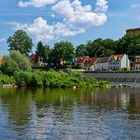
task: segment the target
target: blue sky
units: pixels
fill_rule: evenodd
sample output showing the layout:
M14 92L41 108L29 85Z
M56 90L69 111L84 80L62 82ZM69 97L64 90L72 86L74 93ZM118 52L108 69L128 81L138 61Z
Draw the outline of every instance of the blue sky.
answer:
M34 44L33 51L34 51L36 47L36 43L41 40L46 44L52 46L56 41L63 40L71 41L75 46L86 42L86 41L95 39L99 37L104 38L109 38L116 39L120 38L125 34L125 30L129 28L135 28L140 27L140 1L138 0L79 0L4 0L0 2L0 55L8 54L7 38L11 35L18 29L22 29L26 31L30 36L33 40Z

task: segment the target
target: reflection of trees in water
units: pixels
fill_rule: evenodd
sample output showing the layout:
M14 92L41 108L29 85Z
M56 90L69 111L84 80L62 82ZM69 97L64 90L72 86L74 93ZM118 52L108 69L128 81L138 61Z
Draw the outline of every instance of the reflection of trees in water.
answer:
M129 114L140 114L140 90L138 89L130 89L129 93L131 93L129 99L129 103L128 108ZM132 115L131 117L133 117ZM140 119L140 116L139 117Z
M28 94L27 90L8 89L0 89L0 97L5 110L6 110L7 113L8 111L8 116L10 124L18 125L22 125L27 124L31 115L30 110L30 104L31 96L32 95Z
M97 113L95 113L94 107L98 109L97 105L98 106L103 109L110 109L115 108L122 109L126 111L130 114L130 119L134 119L134 116L131 116L131 114L140 114L140 96L139 89L127 89L114 88L110 89L55 89L19 89L21 90L15 89L0 89L0 97L1 103L4 107L6 113L7 111L8 117L10 124L15 125L14 130L15 128L19 129L18 126L22 126L20 128L29 127L34 124L36 128L37 133L38 124L40 128L44 128L44 133L46 130L46 126L51 126L47 129L52 128L52 132L55 125L59 125L63 126L63 125L67 126L71 123L84 126L81 122L82 120L87 118L86 123L87 123L89 119L97 118L98 121L102 123L102 127L104 124L104 113L101 112L97 110ZM29 129L35 129L34 127ZM92 124L91 127L92 129Z
M120 93L119 95L120 91L118 91L115 89L96 89L98 90L94 90L90 93L86 93L84 97L83 98L83 102L90 105L94 105L108 107L120 107L121 103L121 95Z
M38 90L33 99L35 101L36 107L36 113L38 117L50 117L49 115L52 115L53 121L57 121L65 123L68 120L72 120L73 106L74 103L77 97L75 95L77 94L72 92L75 90L69 89L47 89L43 91L42 90ZM50 113L51 111L51 114Z
M114 88L110 89L102 89L94 90L90 93L88 92L83 96L82 101L82 102L87 104L90 105L96 105L101 107L103 106L105 107L116 108L116 107L124 110L128 110L130 114L133 113L140 114L140 96L139 89L123 88Z

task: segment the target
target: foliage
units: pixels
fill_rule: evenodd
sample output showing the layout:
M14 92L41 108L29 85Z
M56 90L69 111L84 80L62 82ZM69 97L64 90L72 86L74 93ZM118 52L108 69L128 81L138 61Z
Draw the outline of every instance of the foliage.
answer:
M36 53L37 59L40 57L42 57L44 61L44 62L48 62L49 54L50 54L50 50L49 46L45 45L45 47L42 42L40 42L37 44L37 48Z
M100 38L97 38L97 39L93 41L88 41L84 46L83 44L77 47L76 50L76 55L78 56L83 55L87 55L91 57L98 57L105 56L109 56L115 53L115 45L116 45L115 41L114 41L110 39L104 39L104 40Z
M62 42L57 42L54 46L54 47L51 52L50 57L50 61L56 66L60 66L61 61L65 62L63 61L68 61L68 60L73 58L74 56L74 47L72 43L67 41L60 41Z
M0 72L0 85L7 84L14 84L15 82L15 80L13 76L9 76L5 75Z
M19 52L22 54L28 55L28 54L31 50L33 45L32 40L27 34L25 31L21 30L17 30L14 34L14 35L9 37L7 41L9 48L10 51L15 50L21 51Z
M126 34L126 35L117 41L116 53L125 53L131 55L140 55L140 34Z
M1 65L1 71L6 74L9 75L15 75L13 74L17 71L22 71L20 70L25 71L29 71L31 70L31 66L30 63L29 58L22 54L18 51L12 51L11 50L10 55L4 57L4 61Z
M86 47L86 45L82 44L78 46L77 45L75 52L77 57L78 56L87 56L88 55L88 51Z
M16 81L19 86L36 87L72 87L74 86L79 87L94 86L101 86L101 87L109 85L109 83L105 81L106 82L100 81L98 81L92 78L88 79L82 77L80 73L70 71L66 73L61 71L62 72L51 71L45 72L47 71L42 71L26 72L20 71L22 72L16 72L15 77Z

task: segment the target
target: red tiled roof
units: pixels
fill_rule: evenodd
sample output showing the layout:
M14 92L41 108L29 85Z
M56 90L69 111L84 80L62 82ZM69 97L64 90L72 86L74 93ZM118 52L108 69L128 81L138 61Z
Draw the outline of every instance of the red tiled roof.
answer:
M117 61L122 59L124 55L125 54L115 54L117 55L112 55L110 61L114 60Z
M90 57L88 56L78 56L80 57L76 57L76 63L86 63L84 62L89 61Z
M89 58L91 59L87 59L85 63L86 64L94 64L96 62L97 58Z

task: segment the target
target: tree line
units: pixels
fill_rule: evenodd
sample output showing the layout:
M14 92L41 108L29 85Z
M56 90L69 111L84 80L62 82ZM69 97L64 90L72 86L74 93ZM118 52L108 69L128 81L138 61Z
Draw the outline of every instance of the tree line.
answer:
M59 63L62 61L66 61L70 60L75 57L83 55L86 55L92 57L101 57L110 56L114 54L127 54L131 56L140 55L140 34L126 34L121 38L117 40L109 39L110 38L106 39L98 38L94 40L91 40L86 43L75 47L72 43L68 41L64 41L56 42L53 47L48 46L50 45L44 45L41 41L37 44L36 53L35 51L36 57L36 61L38 61L38 58L41 57L43 58L43 61L54 66L58 66L58 68L61 64ZM14 34L14 35L9 37L7 41L9 47L9 51L18 51L22 54L28 56L32 50L33 45L33 41L32 40L25 31L21 30L17 30Z

